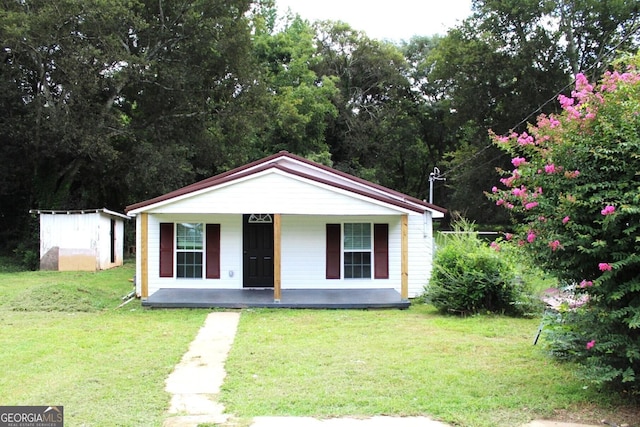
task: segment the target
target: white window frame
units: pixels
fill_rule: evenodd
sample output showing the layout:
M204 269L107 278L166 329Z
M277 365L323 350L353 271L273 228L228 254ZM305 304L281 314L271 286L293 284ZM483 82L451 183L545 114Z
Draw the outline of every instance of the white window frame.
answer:
M205 246L206 248L205 224L199 222L195 223L179 222L175 224L175 234L174 238L175 246L175 277L179 279L201 279L204 277L205 267ZM193 226L200 226L201 244L200 249L194 248L180 248L179 246L178 235L180 227L185 227L186 224ZM180 269L179 254L198 254L199 253L201 258L200 267L200 276L180 276ZM184 271L190 266L196 266L199 264L183 264Z
M373 242L374 238L373 233L373 222L349 222L342 224L342 240L341 244L342 254L342 263L341 267L342 271L342 277L347 280L369 280L373 278L374 264L374 253ZM346 249L346 242L347 232L346 234L347 225L369 225L369 249L364 248ZM347 255L352 253L369 253L369 275L362 277L348 277L346 265L347 261ZM367 264L359 264L359 266L364 266Z

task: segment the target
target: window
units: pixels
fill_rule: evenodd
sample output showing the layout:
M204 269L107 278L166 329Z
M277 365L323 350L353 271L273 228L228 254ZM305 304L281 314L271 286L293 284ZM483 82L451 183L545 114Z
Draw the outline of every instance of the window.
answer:
M220 224L206 224L205 235L203 236L203 224L184 223L180 224L168 223L160 223L159 235L160 233L159 256L160 261L159 270L159 277L174 278L174 270L177 270L176 278L202 278L203 270L203 258L206 265L205 274L207 279L220 279L220 258L221 254L220 247ZM203 237L206 243L203 246ZM173 264L176 259L176 265Z
M202 278L203 274L203 224L197 223L178 223L176 230L176 257L177 261L176 265L178 278Z
M326 224L326 279L355 278L371 278L372 268L372 262L374 267L373 271L374 279L389 279L389 224L373 224L373 240L371 234L371 224L365 223L348 223L346 224Z
M371 273L372 265L371 261L372 257L372 236L370 223L346 223L344 226L344 239L343 243L344 257L344 278L371 278Z

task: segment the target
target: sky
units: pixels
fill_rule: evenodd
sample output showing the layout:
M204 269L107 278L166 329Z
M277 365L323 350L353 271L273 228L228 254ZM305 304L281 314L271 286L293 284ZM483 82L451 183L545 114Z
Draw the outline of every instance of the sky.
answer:
M403 40L408 41L414 35L430 36L436 34L444 35L449 28L455 25L471 14L471 0L377 0L275 0L282 17L289 7L295 13L312 22L318 20L339 20L347 23L356 30L364 31L369 38L390 40L396 42Z

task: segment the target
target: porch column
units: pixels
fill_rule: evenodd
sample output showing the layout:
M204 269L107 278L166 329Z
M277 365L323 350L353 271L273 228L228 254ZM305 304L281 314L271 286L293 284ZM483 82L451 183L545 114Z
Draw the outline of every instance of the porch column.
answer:
M404 214L401 218L401 297L402 301L408 301L408 215Z
M140 213L140 219L141 225L140 248L141 256L140 254L141 264L141 279L140 277L141 285L141 298L145 300L148 296L148 213Z
M274 214L273 220L274 230L274 257L273 261L274 265L274 302L279 303L281 299L281 214Z

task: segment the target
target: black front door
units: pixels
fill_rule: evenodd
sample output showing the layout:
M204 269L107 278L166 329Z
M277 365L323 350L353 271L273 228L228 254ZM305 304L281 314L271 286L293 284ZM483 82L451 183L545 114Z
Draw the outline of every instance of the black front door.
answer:
M252 215L243 215L243 287L274 287L274 262L273 258L274 248L274 230L270 215Z

